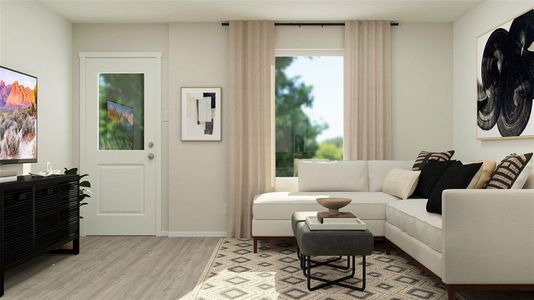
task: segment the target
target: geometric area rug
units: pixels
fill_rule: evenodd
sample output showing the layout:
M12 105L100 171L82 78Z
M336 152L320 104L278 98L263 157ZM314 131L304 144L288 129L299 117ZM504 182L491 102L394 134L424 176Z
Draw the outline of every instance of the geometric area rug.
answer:
M403 257L394 254L386 255L384 249L380 248L380 244L376 245L374 253L366 258L367 283L365 291L358 291L336 286L331 286L311 292L307 289L305 278L300 268L295 246L292 242L276 241L260 241L258 253L253 253L251 239L221 239L205 269L194 291L190 294L192 298L205 300L222 299L339 299L447 299L447 293L442 283L430 277ZM311 270L316 277L334 278L343 276L345 271L326 266L322 266ZM345 282L351 284L359 284L361 276L361 258L357 256L356 277ZM343 266L343 260L338 263ZM312 280L312 285L318 284Z

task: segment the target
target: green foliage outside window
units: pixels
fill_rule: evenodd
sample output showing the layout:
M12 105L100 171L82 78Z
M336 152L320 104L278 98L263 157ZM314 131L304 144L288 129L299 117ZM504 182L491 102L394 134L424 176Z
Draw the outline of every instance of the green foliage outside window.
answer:
M336 138L330 139L324 141L319 144L319 149L318 149L314 158L318 159L335 160L343 160L343 141L341 137Z
M327 140L321 143L317 141L318 135L328 128L328 124L321 122L313 122L304 111L304 108L311 108L314 102L313 91L313 86L307 84L301 81L299 77L287 77L285 71L295 59L294 57L277 57L275 69L275 110L276 116L275 120L276 140L276 177L287 177L294 176L295 172L294 160L299 159L321 159L338 160L342 159L342 137Z

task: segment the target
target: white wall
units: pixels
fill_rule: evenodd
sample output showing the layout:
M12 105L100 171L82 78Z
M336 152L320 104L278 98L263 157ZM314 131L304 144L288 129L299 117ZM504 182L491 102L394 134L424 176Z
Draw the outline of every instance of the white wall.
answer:
M454 145L458 157L471 160L478 159L494 159L499 160L513 152L519 153L532 152L534 148L534 139L510 140L482 141L476 139L476 101L477 97L476 82L476 37L509 20L533 7L533 1L487 1L475 7L454 23L454 66L453 73L454 77L453 90L453 121Z
M392 31L392 94L393 158L398 159L415 159L420 150L435 150L440 151L452 149L453 144L452 127L452 63L453 59L452 50L452 23L416 23L402 22L399 27L394 27Z
M323 27L317 26L305 26L301 27L295 26L277 26L276 28L275 49L310 49L343 50L344 46L344 26L327 26Z
M73 94L72 96L74 121L72 125L74 132L73 140L75 152L74 161L79 166L79 100L79 52L103 51L118 52L122 51L141 52L162 52L162 72L161 76L162 80L161 86L162 98L162 114L168 111L167 88L168 44L168 26L164 24L75 24L73 27L73 44L71 65L73 72ZM167 136L168 134L168 123L162 117L161 129L162 141L162 145L155 145L161 147L162 153L162 168L161 173L162 183L162 189L161 193L162 201L162 230L168 229L168 160L169 148Z
M37 76L39 81L38 102L38 163L32 165L33 170L41 170L46 168L46 162L50 161L55 169L61 169L73 166L73 154L72 125L75 120L72 115L73 110L72 91L72 70L71 66L72 44L72 31L70 23L58 15L37 3L19 1L21 2L1 2L1 58L0 63L4 66Z
M169 26L169 137L169 217L169 230L171 235L225 235L226 229L225 209L228 197L228 159L228 103L232 100L228 98L228 28L216 23L176 23ZM222 142L182 142L180 138L180 87L222 87Z

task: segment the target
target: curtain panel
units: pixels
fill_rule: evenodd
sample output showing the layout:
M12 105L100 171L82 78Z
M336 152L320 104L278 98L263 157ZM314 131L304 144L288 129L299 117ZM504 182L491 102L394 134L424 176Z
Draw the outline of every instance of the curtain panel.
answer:
M230 79L229 118L229 195L227 236L232 237L250 237L251 233L252 211L252 202L255 195L274 190L274 85L274 22L266 21L230 21L229 26Z
M389 21L346 21L345 26L344 79L344 159L351 160L373 160L390 159L392 154L391 113L391 29Z

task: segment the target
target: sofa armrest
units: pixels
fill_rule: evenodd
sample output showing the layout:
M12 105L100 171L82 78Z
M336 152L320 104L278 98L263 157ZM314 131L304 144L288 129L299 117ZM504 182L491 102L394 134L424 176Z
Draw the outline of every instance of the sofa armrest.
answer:
M442 221L443 239L443 259L444 269L442 281L448 284L534 284L534 190L447 190L443 192L443 217Z

